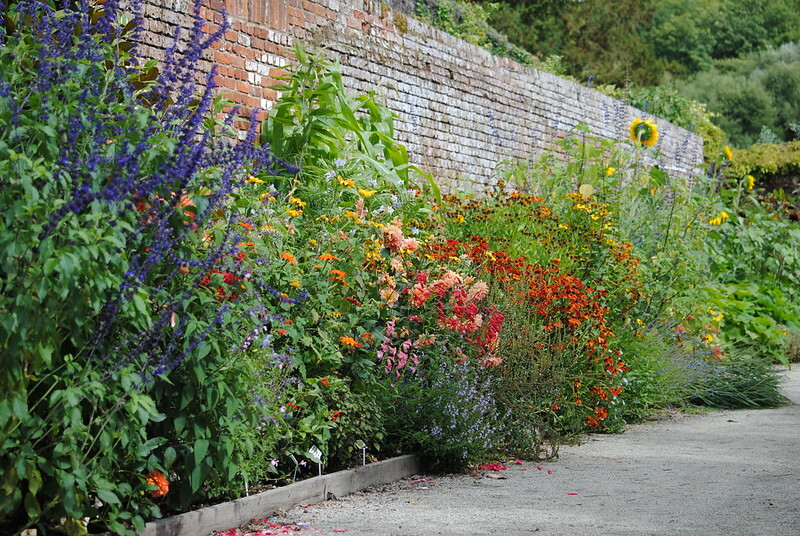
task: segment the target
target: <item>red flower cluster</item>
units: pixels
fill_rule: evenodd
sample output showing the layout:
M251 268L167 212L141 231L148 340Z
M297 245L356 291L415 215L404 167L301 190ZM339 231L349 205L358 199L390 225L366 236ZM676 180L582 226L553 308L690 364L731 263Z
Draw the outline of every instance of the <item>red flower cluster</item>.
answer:
M200 281L200 285L207 287L210 285L212 278L214 274L222 274L223 285L233 286L241 280L234 274L229 272L214 269ZM233 301L237 296L237 292L231 289L227 289L223 286L218 286L216 289L215 299L219 301Z

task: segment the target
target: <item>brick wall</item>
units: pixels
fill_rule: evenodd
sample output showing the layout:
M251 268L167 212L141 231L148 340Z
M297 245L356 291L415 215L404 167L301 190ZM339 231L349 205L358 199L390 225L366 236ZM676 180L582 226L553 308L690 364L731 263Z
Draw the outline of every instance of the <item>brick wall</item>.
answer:
M506 158L522 158L541 153L579 123L587 123L592 134L610 139L627 139L630 121L646 114L591 89L491 54L371 0L204 0L202 15L209 21L208 30L216 29L222 21L222 7L227 11L231 28L205 59L208 69L213 61L219 65L217 81L228 97L243 105L244 114L257 107L268 108L278 95L270 89L271 79L291 61L290 50L296 39L307 48L328 47L331 55L341 60L346 88L357 93L375 89L398 116L396 123L398 139L405 143L413 162L433 172L442 182L452 188L490 181L496 165ZM657 146L661 155L656 163L676 175L691 178L702 161L702 141L697 135L656 119L661 135ZM143 53L160 59L177 24L190 25L191 0L165 0L146 4Z

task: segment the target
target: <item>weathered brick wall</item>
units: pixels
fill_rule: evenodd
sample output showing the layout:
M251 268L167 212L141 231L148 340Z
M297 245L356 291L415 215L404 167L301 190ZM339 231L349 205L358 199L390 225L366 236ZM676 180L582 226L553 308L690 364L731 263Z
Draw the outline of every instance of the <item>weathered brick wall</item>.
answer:
M269 88L272 78L291 61L290 49L297 40L309 49L325 45L342 64L347 89L362 92L373 89L385 96L387 105L399 115L396 125L399 139L406 144L413 162L431 171L451 188L490 181L497 164L506 158L524 158L550 147L579 123L587 123L592 134L610 139L627 139L630 121L646 114L579 84L493 56L481 49L392 10L382 3L367 0L207 0L202 11L211 31L222 22L222 7L226 9L232 27L206 60L220 65L217 81L230 98L243 105L245 114L255 107L268 108L278 95ZM702 160L702 141L697 135L656 119L661 134L658 144L660 165L678 176L691 177ZM191 0L165 0L164 4L147 4L144 53L159 58L169 43L176 24L190 24Z

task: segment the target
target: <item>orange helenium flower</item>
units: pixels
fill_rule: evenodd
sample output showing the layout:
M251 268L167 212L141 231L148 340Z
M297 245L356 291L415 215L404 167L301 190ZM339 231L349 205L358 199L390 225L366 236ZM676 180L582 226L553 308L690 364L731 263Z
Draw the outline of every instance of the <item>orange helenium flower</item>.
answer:
M281 258L291 264L297 264L297 260L295 258L292 254L285 252L279 253Z
M162 473L158 471L151 471L145 480L147 484L158 487L158 489L151 490L152 497L156 498L164 496L169 492L169 482L166 476Z
M339 260L339 258L331 254L325 253L317 257L318 260L326 261L335 260Z

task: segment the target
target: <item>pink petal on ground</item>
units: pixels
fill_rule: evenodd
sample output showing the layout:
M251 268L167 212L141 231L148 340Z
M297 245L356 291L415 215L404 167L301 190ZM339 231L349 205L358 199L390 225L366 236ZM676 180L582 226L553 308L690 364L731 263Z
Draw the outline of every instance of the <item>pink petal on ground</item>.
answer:
M568 493L568 495L572 496L576 496L579 494L577 493Z

